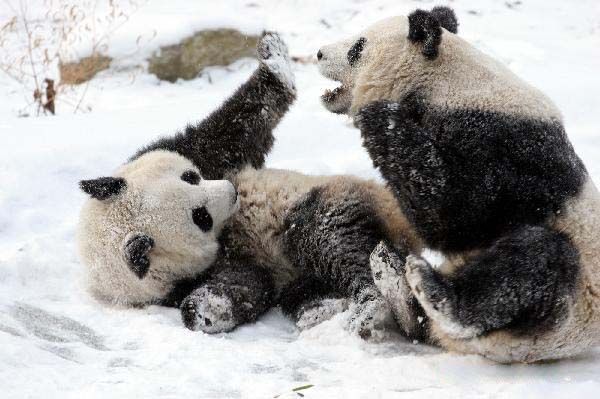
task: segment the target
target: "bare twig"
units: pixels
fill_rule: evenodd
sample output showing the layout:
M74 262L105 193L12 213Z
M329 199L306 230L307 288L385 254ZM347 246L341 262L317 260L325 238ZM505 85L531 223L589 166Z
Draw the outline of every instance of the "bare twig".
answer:
M107 1L93 0L43 0L43 18L32 17L27 6L27 0L3 0L12 14L7 21L0 26L0 71L20 86L24 92L26 99L26 109L35 104L37 108L37 114L55 113L57 101L73 106L73 112L79 112L90 106L83 106L89 87L89 81L98 71L108 67L110 62L105 60L111 37L131 19L148 0ZM88 48L89 54L88 61L100 60L101 66L92 66L92 74L85 67L71 69L78 73L86 74L78 78L72 76L71 82L86 82L83 91L67 90L68 84L56 76L60 65L66 60L80 59L75 49ZM138 36L135 43L138 50L130 55L134 55L139 51L142 36ZM69 101L64 95L77 96L74 101ZM23 111L18 114L27 114Z

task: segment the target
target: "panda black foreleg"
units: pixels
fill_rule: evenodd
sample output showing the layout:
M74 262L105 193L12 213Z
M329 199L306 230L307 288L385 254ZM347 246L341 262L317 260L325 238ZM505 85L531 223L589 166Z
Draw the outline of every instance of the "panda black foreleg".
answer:
M577 285L580 255L567 236L562 233L538 226L524 226L513 233L501 238L490 248L470 259L451 274L445 275L432 268L424 259L412 256L407 257L406 276L412 291L429 316L443 332L456 339L467 339L500 329L507 329L515 334L528 334L546 331L558 325L567 315Z
M254 321L263 313L273 305L275 293L273 278L267 270L248 261L241 261L237 262L229 261L227 264L216 263L201 282L182 302L180 308L183 321L186 327L192 330L200 330L207 333L217 333L230 331L238 325Z
M296 98L296 91L287 46L276 33L266 33L257 45L257 55L260 65L249 79L239 88L217 109L198 124L190 125L182 132L170 137L162 138L139 151L133 158L153 150L166 150L176 152L191 160L199 169L204 179L222 179L248 165L257 168L262 167L266 157L272 147L274 140L272 132Z
M430 247L438 249L443 246L449 235L460 233L455 231L450 232L443 216L442 208L448 197L448 167L432 132L420 125L419 120L422 116L419 107L419 102L414 99L405 103L382 101L372 103L363 108L356 117L356 125L360 128L364 146L372 159L374 166L378 168L395 195L404 213L422 238Z
M354 310L350 322L350 328L365 338L371 336L372 332L382 329L392 317L390 308L375 286L371 273L369 263L369 255L375 247L385 236L383 224L373 207L373 199L357 185L349 184L339 184L314 188L291 209L286 216L285 225L284 245L290 261L299 267L306 273L324 281L336 292L352 300Z

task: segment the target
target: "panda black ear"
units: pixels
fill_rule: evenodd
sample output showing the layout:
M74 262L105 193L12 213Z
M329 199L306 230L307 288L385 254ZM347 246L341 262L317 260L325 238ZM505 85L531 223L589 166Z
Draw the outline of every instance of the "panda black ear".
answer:
M121 193L126 186L126 182L124 178L106 177L100 177L100 178L88 180L83 180L79 182L79 186L85 193L98 200L104 200Z
M150 265L149 252L154 246L154 240L150 237L144 234L138 233L133 233L127 237L123 250L130 269L139 279L143 279L149 270Z
M428 59L432 60L436 58L438 54L438 48L441 42L442 30L440 26L440 22L428 11L417 9L408 16L409 26L409 30L408 39L415 43L422 43L422 54Z
M431 11L432 16L439 21L440 25L448 31L452 33L456 34L458 30L458 23L457 18L454 12L451 8L443 6L435 6Z

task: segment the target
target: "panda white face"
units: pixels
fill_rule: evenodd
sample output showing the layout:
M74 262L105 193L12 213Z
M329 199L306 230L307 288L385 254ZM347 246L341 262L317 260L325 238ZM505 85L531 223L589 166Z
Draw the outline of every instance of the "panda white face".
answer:
M318 65L320 71L323 76L341 83L335 90L326 90L321 98L325 107L332 112L337 113L347 114L352 104L354 87L361 70L376 54L387 50L389 43L393 43L397 52L406 40L398 40L408 33L407 17L391 17L378 22L362 32L347 39L321 47L317 53Z
M92 196L82 210L79 228L79 237L81 258L85 268L88 287L94 296L104 301L119 304L138 305L156 302L163 298L176 280L193 277L209 267L215 259L218 249L218 235L227 219L238 210L237 191L231 182L224 180L203 180L194 164L187 159L173 152L159 150L150 152L120 168L113 177L90 180L81 182L82 189Z

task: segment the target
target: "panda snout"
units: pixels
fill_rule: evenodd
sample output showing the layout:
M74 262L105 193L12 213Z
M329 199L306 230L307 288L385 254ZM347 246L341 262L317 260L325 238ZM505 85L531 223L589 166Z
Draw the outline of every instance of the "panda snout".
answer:
M321 50L318 50L317 54L317 58L319 61L323 58L323 54Z

